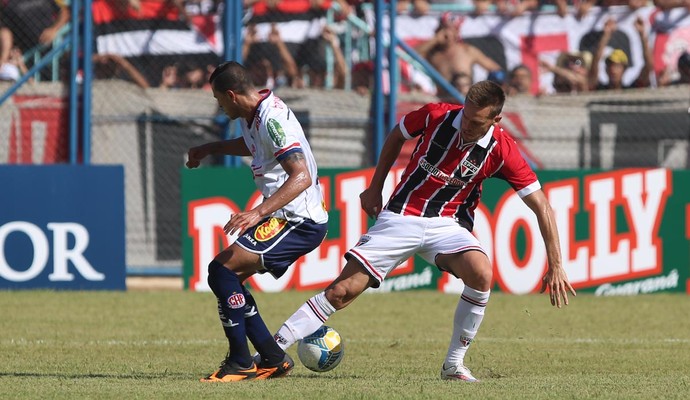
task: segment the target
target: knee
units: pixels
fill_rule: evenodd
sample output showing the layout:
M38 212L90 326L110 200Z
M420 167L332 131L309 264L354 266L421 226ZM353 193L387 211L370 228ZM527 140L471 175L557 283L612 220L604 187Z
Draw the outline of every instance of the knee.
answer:
M221 263L215 260L214 260L209 263L208 268L208 274L207 281L209 286L214 293L218 296L217 292L220 287L220 283L223 281L237 280L239 281L237 274L229 269Z
M488 291L491 286L493 276L493 272L491 267L486 268L481 268L474 271L474 280L475 280L473 288L482 291Z

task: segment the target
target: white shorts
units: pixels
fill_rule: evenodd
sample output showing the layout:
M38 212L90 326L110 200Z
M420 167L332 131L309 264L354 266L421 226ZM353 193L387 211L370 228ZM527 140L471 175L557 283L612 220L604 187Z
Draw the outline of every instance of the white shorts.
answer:
M405 216L385 210L380 213L375 224L360 239L358 243L345 254L346 259L356 258L363 266L380 284L393 269L413 255L417 254L430 263L437 266L435 262L437 255L459 253L470 250L478 250L486 253L474 235L451 218L443 217L430 218L413 216Z

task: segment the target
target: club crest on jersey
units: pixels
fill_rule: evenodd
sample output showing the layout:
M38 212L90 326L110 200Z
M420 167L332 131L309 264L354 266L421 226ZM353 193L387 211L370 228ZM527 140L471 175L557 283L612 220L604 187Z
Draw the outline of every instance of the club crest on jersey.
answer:
M462 161L461 166L461 176L464 177L475 175L479 170L479 166L475 165L472 161L467 158L466 158Z
M267 122L267 129L270 136L276 146L281 147L285 145L286 141L286 137L282 127L278 121L270 117Z
M234 293L227 299L227 303L230 308L235 309L243 308L244 307L246 303L244 295L241 293Z
M254 236L256 240L261 242L269 240L276 236L287 224L287 220L271 217L265 222L256 228Z

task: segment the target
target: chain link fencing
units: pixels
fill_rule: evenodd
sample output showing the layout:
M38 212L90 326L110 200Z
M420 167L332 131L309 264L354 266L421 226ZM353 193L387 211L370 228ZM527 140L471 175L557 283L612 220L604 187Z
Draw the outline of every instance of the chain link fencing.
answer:
M222 1L189 1L183 9L170 2L137 1L138 11L129 3L94 0L95 41L91 160L93 164L121 164L125 168L127 265L130 270L155 271L163 267L178 268L181 264L180 177L188 147L223 138L225 124L206 82L211 68L222 58L222 39L220 34ZM295 112L305 128L320 167L367 168L374 164L370 93L373 73L371 66L371 19L356 13L343 19L331 8L288 14L276 14L254 8L244 17L245 56L259 86L272 88ZM561 169L647 167L688 168L688 147L690 128L688 84L654 89L509 95L502 124L516 139L525 155L537 169ZM45 68L0 106L0 164L47 164L68 162L67 115L67 89L64 76L66 53ZM437 101L434 83L413 65L404 55L397 103L398 117L429 101ZM423 17L400 17L403 40L407 28L417 26L416 32L433 31L438 13ZM502 65L506 72L515 65L511 51L503 49ZM536 88L554 83L539 69ZM13 78L0 83L0 94L10 88ZM640 55L631 44L630 59L639 63ZM222 158L205 160L205 165L223 165ZM586 41L584 47L574 46L572 52L583 52L593 44ZM548 55L556 65L559 53L549 50ZM500 38L492 43L511 44L510 38ZM474 80L486 77L477 69ZM52 44L45 44L40 50L43 54ZM401 161L412 149L405 147ZM466 23L474 23L466 14ZM412 21L420 25L404 25Z

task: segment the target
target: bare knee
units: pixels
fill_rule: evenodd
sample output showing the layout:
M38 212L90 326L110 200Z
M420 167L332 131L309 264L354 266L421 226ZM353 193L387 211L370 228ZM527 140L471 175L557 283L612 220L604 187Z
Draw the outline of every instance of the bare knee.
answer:
M437 261L441 267L455 276L462 279L465 285L477 290L484 291L490 290L493 277L493 272L491 264L488 258L483 252L477 251L466 251L468 252L438 256Z

